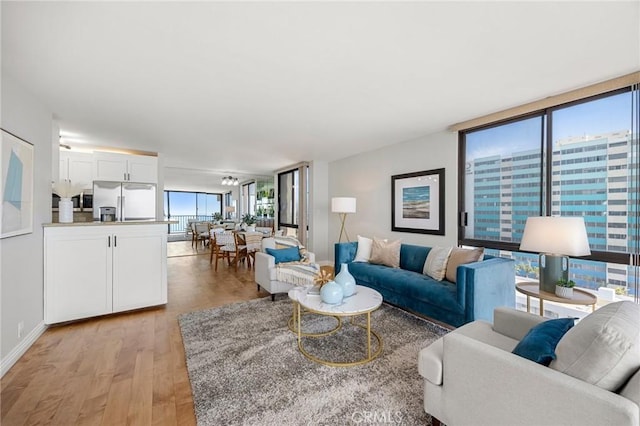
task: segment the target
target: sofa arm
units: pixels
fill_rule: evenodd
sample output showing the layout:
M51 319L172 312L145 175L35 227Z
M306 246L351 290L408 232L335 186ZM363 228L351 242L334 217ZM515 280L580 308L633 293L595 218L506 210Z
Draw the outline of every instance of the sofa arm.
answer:
M515 309L503 307L499 307L494 310L494 315L493 330L498 333L519 341L527 334L530 329L544 321L549 320L546 318L525 312L515 310Z
M268 286L271 280L270 275L271 269L275 267L275 258L268 254L261 252L255 252L255 280L257 284L264 288L265 287L269 288Z
M621 396L505 351L456 333L444 336L443 389L447 422L454 424L497 425L571 425L639 425L639 407L631 401Z
M460 265L457 270L457 294L458 302L465 312L465 322L481 319L489 322L493 321L493 311L497 306L515 307L515 269L513 260L504 258L492 258L483 261Z
M336 274L339 272L342 263L348 263L352 262L355 258L356 253L357 249L357 242L348 242L346 243L336 243L334 247L334 270Z

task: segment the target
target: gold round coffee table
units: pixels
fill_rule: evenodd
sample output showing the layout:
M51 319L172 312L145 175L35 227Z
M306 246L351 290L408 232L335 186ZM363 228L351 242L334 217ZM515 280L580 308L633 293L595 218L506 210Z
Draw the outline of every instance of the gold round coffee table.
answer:
M354 366L370 362L382 352L383 346L382 338L371 327L371 313L379 308L383 300L381 294L375 290L364 286L356 286L355 294L344 299L342 303L334 305L322 302L320 295L310 294L304 289L291 290L288 295L294 303L294 318L289 328L297 334L299 351L307 358L318 363L331 366ZM337 332L344 324L340 317L351 317L349 324L366 330L366 357L355 361L341 362L320 358L308 352L304 346L303 337L320 338ZM338 320L337 326L329 331L313 334L303 333L301 321L304 313L311 313L334 317ZM360 324L354 321L355 316L366 315L366 324ZM372 351L372 336L377 340L377 348Z
M516 284L516 290L522 294L526 295L527 299L526 305L527 307L527 312L530 312L530 298L534 297L539 299L539 312L540 316L544 316L544 300L560 303L576 305L591 306L593 313L597 301L597 297L586 291L574 288L572 298L561 298L552 293L540 290L539 283L537 282L524 282Z

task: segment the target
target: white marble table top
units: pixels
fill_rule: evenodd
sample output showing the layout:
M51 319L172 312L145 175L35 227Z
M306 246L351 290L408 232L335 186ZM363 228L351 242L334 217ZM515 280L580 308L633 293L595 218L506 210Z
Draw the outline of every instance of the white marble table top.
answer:
M355 294L343 299L342 303L338 304L329 304L322 302L320 295L312 294L308 294L309 287L297 287L289 291L289 297L298 303L307 310L322 314L333 315L355 315L362 314L373 311L379 307L382 303L383 299L381 294L375 290L368 287L357 285Z

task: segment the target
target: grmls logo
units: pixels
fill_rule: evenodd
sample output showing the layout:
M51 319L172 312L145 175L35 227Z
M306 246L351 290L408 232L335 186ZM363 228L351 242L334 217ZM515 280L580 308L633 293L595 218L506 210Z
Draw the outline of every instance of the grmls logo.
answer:
M352 421L358 424L365 423L388 424L402 423L402 413L398 412L384 411L378 412L380 411L357 411L352 414Z

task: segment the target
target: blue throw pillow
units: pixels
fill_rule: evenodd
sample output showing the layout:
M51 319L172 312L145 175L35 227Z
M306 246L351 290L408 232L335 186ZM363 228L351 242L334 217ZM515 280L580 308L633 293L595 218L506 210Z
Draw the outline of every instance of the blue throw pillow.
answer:
M511 352L543 365L548 366L552 360L556 359L555 349L558 343L563 336L570 328L574 326L575 318L563 318L545 321L532 328Z
M266 248L267 253L275 258L275 262L276 264L284 262L299 261L301 260L301 258L299 249L296 245L295 247L286 248L282 249L276 249Z

